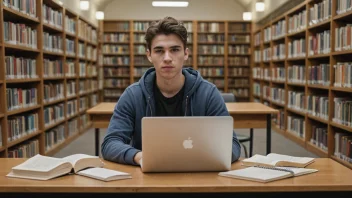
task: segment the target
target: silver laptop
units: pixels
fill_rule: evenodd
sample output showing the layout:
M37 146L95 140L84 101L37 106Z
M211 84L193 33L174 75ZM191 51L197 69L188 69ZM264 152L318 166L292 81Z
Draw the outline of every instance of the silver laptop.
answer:
M142 150L143 154L141 167L143 172L187 172L210 171L223 171L230 170L231 166L232 147L233 127L233 118L230 116L214 116L210 117L144 117L142 120Z

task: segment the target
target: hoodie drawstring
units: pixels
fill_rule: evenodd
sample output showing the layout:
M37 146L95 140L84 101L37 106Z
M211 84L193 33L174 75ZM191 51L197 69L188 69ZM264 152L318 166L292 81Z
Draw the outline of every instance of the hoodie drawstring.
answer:
M154 115L152 114L152 110L150 102L150 95L148 98L148 105L150 109L151 115L150 116Z
M187 112L188 102L188 96L186 96L186 102L185 111L185 115L183 116L187 116Z

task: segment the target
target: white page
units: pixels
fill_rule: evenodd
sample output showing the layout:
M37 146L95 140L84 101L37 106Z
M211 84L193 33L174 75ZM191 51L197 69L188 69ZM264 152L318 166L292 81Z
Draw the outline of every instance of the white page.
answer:
M266 156L273 160L278 161L288 161L300 163L304 164L310 162L308 161L314 160L314 158L304 157L296 157L285 155L278 154L273 153L269 154Z
M90 168L78 172L77 174L82 175L99 179L105 180L111 177L120 176L122 177L120 178L131 178L130 174L128 173L117 171L109 169L103 168Z
M286 176L291 175L291 173L284 171L282 171L267 169L255 167L249 167L247 168L225 172L220 173L219 175L236 176L244 178L252 179L257 180L267 181L272 179L279 178Z
M12 168L14 170L26 170L42 172L48 172L53 169L60 165L66 163L63 160L56 158L44 156L37 154L37 155L27 160L23 163Z
M242 161L247 162L260 163L265 164L269 164L274 166L276 164L277 160L274 160L265 156L257 154L247 159L242 160Z
M275 168L280 168L293 171L295 176L298 176L310 173L313 173L319 171L316 169L310 169L304 168L288 167L277 167Z
M61 159L63 160L71 163L73 167L74 167L77 161L81 159L88 158L98 158L98 156L94 156L83 154L75 154L68 156L64 158Z

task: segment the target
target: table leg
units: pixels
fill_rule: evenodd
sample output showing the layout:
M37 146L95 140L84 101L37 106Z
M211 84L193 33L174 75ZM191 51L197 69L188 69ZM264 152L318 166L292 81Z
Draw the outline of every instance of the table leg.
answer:
M271 153L271 116L269 113L267 116L267 149L266 147L267 151L267 154Z
M95 128L95 155L98 156L99 156L99 148L100 150L99 142L100 132L99 128Z
M249 151L249 157L252 157L253 149L253 128L250 128L250 139L249 148L250 146Z

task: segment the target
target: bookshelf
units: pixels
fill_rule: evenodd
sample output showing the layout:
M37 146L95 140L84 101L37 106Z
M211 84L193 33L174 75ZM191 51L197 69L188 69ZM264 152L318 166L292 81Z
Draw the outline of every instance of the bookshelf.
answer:
M273 117L274 130L321 157L329 157L352 169L351 152L348 152L351 147L352 133L351 117L352 113L351 80L351 29L349 23L352 18L352 5L347 4L345 0L318 0L310 1L306 0L277 18L253 30L254 43L252 47L254 53L251 78L253 89L251 93L251 101L260 102L280 110L278 116ZM269 72L264 70L268 67L272 68Z
M0 25L5 30L0 32L0 59L3 66L0 70L0 95L3 99L0 103L0 157L30 157L36 154L52 155L68 144L91 126L86 111L89 107L95 106L98 101L97 50L97 27L80 16L52 0L24 0L30 7L24 5L20 8L11 5L12 1L5 0L0 5ZM8 27L16 26L17 30L26 33L21 35L8 31ZM84 50L81 58L79 51L79 42ZM80 67L79 63L84 63L84 67Z
M184 66L193 68L199 71L203 77L216 85L221 92L233 92L238 101L249 101L250 93L249 88L250 76L251 48L251 23L242 21L207 21L185 20L183 22L188 31L188 41L187 46L189 49L190 55ZM101 40L103 59L104 86L103 101L109 101L116 102L125 88L133 82L137 82L146 70L153 66L148 60L146 56L146 45L144 39L145 32L151 22L147 20L104 20L99 24L102 30ZM112 46L117 49L116 53L111 53Z

